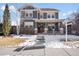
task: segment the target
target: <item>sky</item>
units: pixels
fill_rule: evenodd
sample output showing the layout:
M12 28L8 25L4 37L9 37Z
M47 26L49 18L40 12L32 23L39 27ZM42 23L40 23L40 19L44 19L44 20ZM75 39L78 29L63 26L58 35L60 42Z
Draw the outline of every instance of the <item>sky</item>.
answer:
M59 11L59 19L64 19L68 17L71 13L76 12L76 10L79 10L79 3L33 3L31 4L37 8L52 8L60 10ZM11 21L14 23L12 24L16 23L16 20L19 19L19 15L17 11L15 10L19 10L18 9L23 7L27 4L25 3L8 3L10 10L11 17ZM3 11L6 3L0 3L0 21L2 22L3 15Z

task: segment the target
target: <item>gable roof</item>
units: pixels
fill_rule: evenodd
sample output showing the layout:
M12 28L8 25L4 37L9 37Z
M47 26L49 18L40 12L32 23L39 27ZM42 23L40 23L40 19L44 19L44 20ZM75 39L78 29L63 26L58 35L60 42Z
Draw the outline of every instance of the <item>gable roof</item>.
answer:
M19 10L24 9L22 10L27 9L39 9L35 7L31 4L29 4L25 5L22 9L21 7ZM40 10L47 11L60 11L58 9L50 8L39 8Z
M37 9L35 7L30 4L25 5L23 8L20 9Z

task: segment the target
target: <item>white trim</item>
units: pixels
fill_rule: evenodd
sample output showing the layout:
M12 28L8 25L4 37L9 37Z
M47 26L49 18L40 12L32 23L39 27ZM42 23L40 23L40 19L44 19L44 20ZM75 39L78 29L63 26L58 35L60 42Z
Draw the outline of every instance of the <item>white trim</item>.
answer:
M44 30L48 30L48 28L44 28Z

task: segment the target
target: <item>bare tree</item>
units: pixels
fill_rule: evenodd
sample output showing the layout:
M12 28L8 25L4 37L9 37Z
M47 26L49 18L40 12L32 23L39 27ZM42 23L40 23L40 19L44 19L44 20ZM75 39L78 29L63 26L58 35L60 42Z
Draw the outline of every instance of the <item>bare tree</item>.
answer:
M77 12L74 12L70 15L69 20L71 20L73 24L73 31L75 29L77 35L79 35L79 11L75 11Z

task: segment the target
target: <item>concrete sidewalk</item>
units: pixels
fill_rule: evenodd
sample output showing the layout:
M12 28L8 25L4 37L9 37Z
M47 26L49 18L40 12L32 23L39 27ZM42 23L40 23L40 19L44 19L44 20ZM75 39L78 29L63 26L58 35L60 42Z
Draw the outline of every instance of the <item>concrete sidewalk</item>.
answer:
M79 48L46 48L46 56L79 56Z
M28 50L24 50L23 52L23 50L19 52L15 52L13 51L17 48L0 48L0 55L5 56L5 55L16 56L20 55L23 56L79 56L79 48L50 48L40 49Z

